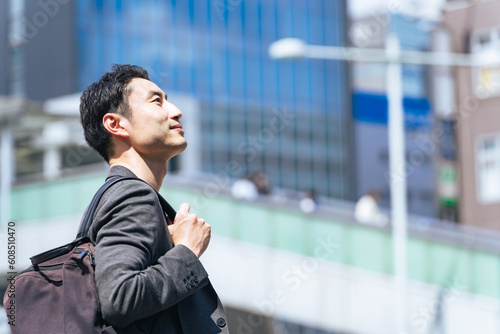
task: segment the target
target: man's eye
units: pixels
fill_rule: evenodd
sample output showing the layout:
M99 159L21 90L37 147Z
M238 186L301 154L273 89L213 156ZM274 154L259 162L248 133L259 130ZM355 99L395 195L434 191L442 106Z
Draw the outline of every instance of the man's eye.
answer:
M155 99L154 102L158 102L161 103L161 99L159 97Z

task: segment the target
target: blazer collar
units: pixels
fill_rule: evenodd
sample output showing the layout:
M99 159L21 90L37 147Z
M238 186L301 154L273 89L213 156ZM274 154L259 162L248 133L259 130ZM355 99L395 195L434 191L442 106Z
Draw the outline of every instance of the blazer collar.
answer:
M125 167L120 165L116 165L112 167L111 167L107 176L106 180L107 180L112 177L120 176L133 177L137 177L132 171Z

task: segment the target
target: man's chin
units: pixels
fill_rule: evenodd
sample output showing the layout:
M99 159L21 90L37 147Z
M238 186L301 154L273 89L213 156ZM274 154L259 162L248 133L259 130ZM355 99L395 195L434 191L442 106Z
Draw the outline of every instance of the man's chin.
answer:
M177 155L183 152L187 147L187 141L185 141L181 143L173 148L174 153L175 151L174 155Z

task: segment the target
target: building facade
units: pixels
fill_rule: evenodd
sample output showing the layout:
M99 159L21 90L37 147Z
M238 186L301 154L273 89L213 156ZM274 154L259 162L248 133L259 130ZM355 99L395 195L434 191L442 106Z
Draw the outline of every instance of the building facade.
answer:
M452 1L444 13L443 27L449 38L452 52L465 53L481 58L484 66L471 68L465 67L454 69L455 84L454 91L455 95L452 115L453 127L457 140L457 163L460 171L458 182L460 189L460 221L465 224L500 230L499 216L500 207L500 119L497 108L500 101L500 67L497 56L500 51L500 25L497 14L500 10L500 1L486 1L473 4L463 1Z
M39 101L80 92L110 69L113 63L128 63L140 65L148 70L152 80L168 93L188 96L199 105L201 172L224 175L231 180L243 177L254 172L264 172L273 187L304 191L311 190L320 195L353 200L355 191L353 167L352 126L347 80L347 63L338 61L304 60L285 62L270 59L267 49L273 41L286 37L298 37L312 44L345 45L346 5L344 0L328 1L212 1L64 1L60 0L31 2L17 0L10 20L10 35L13 42L10 80L11 92ZM25 168L32 171L41 152L31 152L33 163L24 162Z
M388 121L388 106L386 76L386 65L374 63L355 63L352 67L352 91L355 138L357 194L358 198L369 192L375 191L380 194L380 206L390 208ZM434 118L429 95L427 70L425 66L417 65L402 65L403 103L405 122L405 147L407 182L408 209L410 213L431 217L438 217L438 205L436 197L434 154L427 149L428 141L434 127ZM382 13L354 21L351 25L350 34L350 41L355 47L384 49L387 35L393 34L397 37L402 49L424 51L430 48L431 35L429 29L423 29L424 25L429 23L410 16L382 11Z
M140 65L148 69L154 81L167 92L187 94L197 99L200 104L202 171L238 178L253 172L265 172L273 186L303 191L312 189L318 194L353 200L352 146L350 125L346 63L335 61L303 60L291 62L278 62L268 56L268 46L275 40L286 37L298 37L311 44L342 45L345 41L345 1L330 1L162 1L127 2L123 1L76 1L78 59L78 89L82 90L111 67L112 63L131 63Z
M25 1L21 29L22 34L20 39L23 61L24 95L31 100L42 101L46 99L78 92L77 80L78 76L78 57L75 30L74 6L71 2L59 0L52 1Z

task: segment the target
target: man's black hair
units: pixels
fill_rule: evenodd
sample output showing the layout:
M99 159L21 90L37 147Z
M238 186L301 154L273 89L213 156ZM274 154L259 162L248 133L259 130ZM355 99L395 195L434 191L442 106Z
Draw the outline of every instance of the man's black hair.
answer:
M148 72L144 69L135 65L121 65L115 64L110 72L103 75L100 80L91 84L83 93L80 99L80 116L85 138L88 144L94 149L108 162L112 151L109 132L103 127L103 118L106 113L119 113L130 119L131 115L128 104L128 96L131 92L126 88L133 78L141 78L149 80Z

